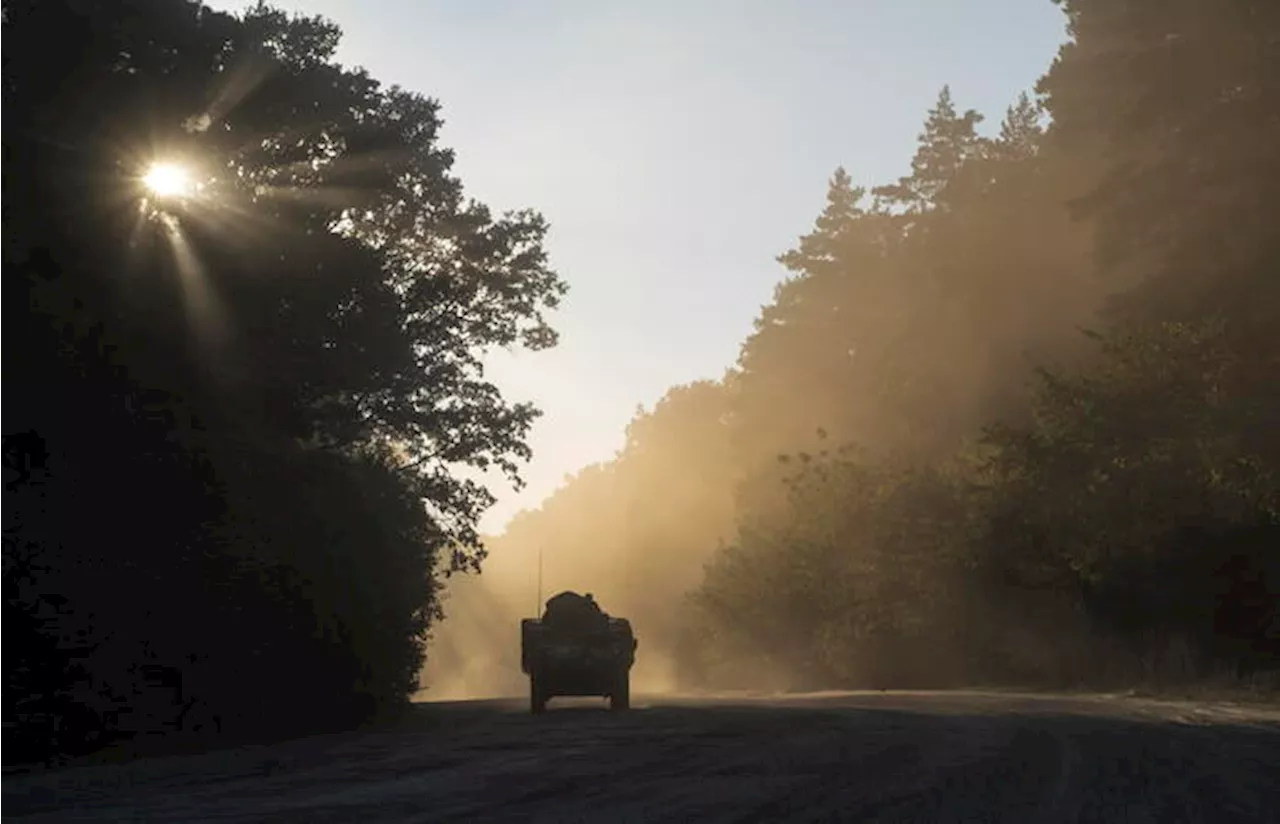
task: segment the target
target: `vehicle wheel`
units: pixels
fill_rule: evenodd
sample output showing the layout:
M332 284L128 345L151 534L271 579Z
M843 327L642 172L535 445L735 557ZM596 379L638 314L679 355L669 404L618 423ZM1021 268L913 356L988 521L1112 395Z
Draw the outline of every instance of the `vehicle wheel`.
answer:
M540 714L545 711L547 700L547 696L543 694L542 689L536 677L531 674L530 681L530 710L532 714Z
M610 697L610 709L614 711L628 710L630 705L629 686L629 673L623 673L615 687L613 692Z

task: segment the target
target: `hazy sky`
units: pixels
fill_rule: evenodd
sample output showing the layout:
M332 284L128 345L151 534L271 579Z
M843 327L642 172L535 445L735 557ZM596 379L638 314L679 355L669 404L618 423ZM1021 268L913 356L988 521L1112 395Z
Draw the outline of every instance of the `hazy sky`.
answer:
M612 456L637 405L651 406L673 384L722 375L783 272L773 259L807 230L823 205L827 178L841 164L857 181L874 185L905 174L924 116L948 82L960 108L977 107L995 127L1008 104L1046 69L1064 38L1064 18L1050 0L433 0L274 0L277 7L330 17L344 28L341 62L366 67L376 78L434 96L443 103L443 143L457 151L457 171L469 193L498 210L531 206L552 223L548 251L572 291L555 320L563 341L553 352L498 358L490 373L511 397L534 400L545 412L533 433L527 490L517 496L504 487L484 526L495 531L520 507L534 506L580 466ZM249 3L216 1L213 6L238 11Z

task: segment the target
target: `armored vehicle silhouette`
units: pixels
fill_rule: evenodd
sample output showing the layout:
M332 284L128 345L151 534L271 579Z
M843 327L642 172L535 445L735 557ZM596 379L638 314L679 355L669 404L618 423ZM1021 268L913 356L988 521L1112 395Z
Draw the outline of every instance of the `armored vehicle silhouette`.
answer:
M634 663L637 643L628 620L609 616L600 609L590 594L582 595L567 590L548 600L541 619L522 619L521 669L530 677L530 708L533 713L543 712L549 699L559 696L606 696L613 710L628 709L630 701L630 670Z

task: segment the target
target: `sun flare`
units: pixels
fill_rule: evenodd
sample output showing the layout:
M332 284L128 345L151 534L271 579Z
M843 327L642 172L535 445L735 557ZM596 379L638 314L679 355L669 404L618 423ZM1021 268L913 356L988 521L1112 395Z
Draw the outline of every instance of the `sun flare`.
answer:
M193 189L193 182L187 169L178 164L163 162L158 162L151 165L143 177L142 182L151 193L158 197L179 197L190 193Z

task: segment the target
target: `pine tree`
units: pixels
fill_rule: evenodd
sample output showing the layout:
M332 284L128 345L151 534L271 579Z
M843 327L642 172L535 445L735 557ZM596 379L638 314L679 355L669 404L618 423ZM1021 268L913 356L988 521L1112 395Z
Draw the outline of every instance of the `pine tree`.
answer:
M838 167L829 181L826 206L815 222L813 231L801 238L799 247L782 254L778 259L787 269L795 273L816 274L834 265L838 265L842 246L857 222L867 214L862 205L866 193L866 188L854 186L851 177L843 167Z
M949 86L944 86L934 107L929 111L924 130L919 136L917 150L912 160L912 173L896 183L875 188L874 194L890 203L918 213L945 205L945 190L956 178L964 164L981 151L982 143L975 128L985 118L972 108L961 114L956 109Z
M1034 156L1039 150L1044 131L1041 111L1026 92L1022 92L1014 105L1008 108L997 139L993 143L993 152L996 158L1018 161Z
M1073 38L1037 87L1053 119L1052 138L1066 150L1077 151L1095 142L1103 147L1112 170L1092 197L1081 203L1082 213L1098 220L1099 259L1121 284L1138 277L1150 285L1117 307L1119 317L1152 320L1195 320L1226 313L1258 330L1280 322L1280 291L1274 274L1280 250L1273 182L1280 179L1280 90L1274 79L1280 76L1280 4L1265 0L1064 0Z

